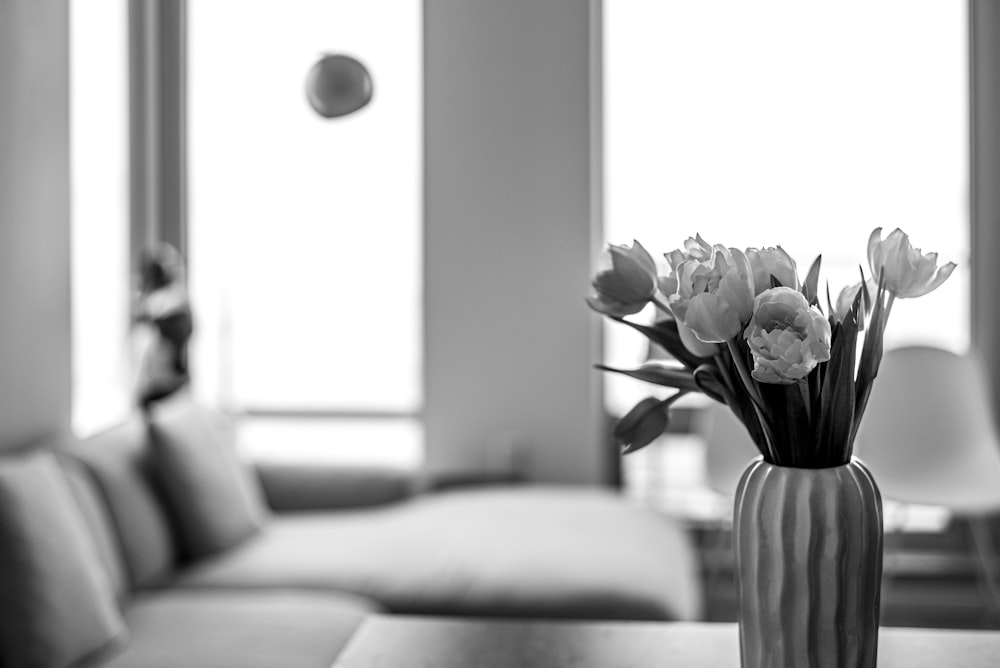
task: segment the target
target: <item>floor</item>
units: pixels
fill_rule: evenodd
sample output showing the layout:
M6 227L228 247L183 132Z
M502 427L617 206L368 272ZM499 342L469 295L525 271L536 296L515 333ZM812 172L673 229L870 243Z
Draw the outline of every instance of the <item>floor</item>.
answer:
M943 508L902 506L885 502L886 531L881 619L884 625L947 628L1000 628L1000 611L993 606L974 559L967 523L953 520ZM733 579L730 523L731 517L731 500L709 488L705 480L704 453L701 442L694 436L669 434L644 450L624 457L622 469L625 493L637 503L653 508L684 523L689 529L702 558L707 621L733 621L737 618Z

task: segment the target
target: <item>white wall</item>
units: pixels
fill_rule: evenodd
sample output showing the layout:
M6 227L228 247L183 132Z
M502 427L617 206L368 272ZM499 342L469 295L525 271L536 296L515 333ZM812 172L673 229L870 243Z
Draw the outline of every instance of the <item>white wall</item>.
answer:
M69 107L68 6L66 0L5 0L0 3L0 315L0 450L22 446L33 440L68 432L70 411L69 156Z
M996 345L1000 329L1000 301L997 297L997 252L1000 248L1000 129L998 122L1000 108L1000 5L992 0L973 0L970 4L971 44L971 64L973 87L971 129L972 163L971 211L972 215L972 346L983 356L992 380L995 412L1000 416L1000 348Z
M593 263L598 254L595 135L593 66L596 2L576 0L425 0L425 158L426 438L429 468L438 471L471 468L503 469L511 465L537 480L590 483L605 479L609 455L601 443L600 376L590 365L599 359L599 320L585 306Z

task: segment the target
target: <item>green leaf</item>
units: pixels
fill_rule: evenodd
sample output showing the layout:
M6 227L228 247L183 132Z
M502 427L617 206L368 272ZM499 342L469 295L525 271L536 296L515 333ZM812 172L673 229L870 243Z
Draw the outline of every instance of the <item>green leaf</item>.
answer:
M821 264L822 259L822 255L818 255L812 264L807 274L805 281L802 286L802 292L808 301L812 306L818 306L818 283Z
M832 333L832 348L821 391L820 412L816 435L817 451L814 466L834 466L846 463L849 459L853 434L852 430L855 402L854 369L857 334L856 311L852 308L845 317L844 321L835 326Z
M803 384L798 383L788 384L777 384L761 383L760 387L762 399L767 413L775 424L780 425L780 429L775 430L773 446L782 465L807 468L815 453L803 450L804 445L815 443L815 432L809 420L809 409L802 391Z
M827 366L826 362L820 364L811 372L807 378L809 386L809 393L811 404L810 408L811 418L815 427L821 414L822 408L822 401L821 392Z
M610 367L602 364L594 364L595 368L610 372L622 374L646 382L691 391L701 391L690 370L657 360L650 360L636 367L626 369Z
M672 356L685 366L692 370L711 358L699 357L690 352L680 339L676 321L672 318L661 320L651 326L642 325L620 318L611 318L616 321L627 325L643 334L649 341L662 347Z
M725 402L736 417L743 423L759 451L769 462L776 463L770 453L764 427L756 411L752 400L746 390L738 379L733 379L732 384L724 381L725 373L732 375L737 373L730 352L727 348L723 348L719 356L706 366L713 367L714 376L722 380L721 385L722 392ZM728 371L724 372L717 365L724 365Z
M873 383L877 375L883 352L883 338L888 316L885 309L885 280L883 271L880 275L869 326L866 333L859 364L855 398L856 407L852 429L852 439L857 430L867 405Z
M872 299L867 285L867 281L862 267L859 263L859 270L861 277L861 287L860 291L863 295L864 303L864 310L859 323L859 328L863 330L864 328L863 323L871 312L872 310Z
M716 401L723 404L729 404L731 395L719 371L713 364L705 363L696 368L693 373L693 378L700 391Z

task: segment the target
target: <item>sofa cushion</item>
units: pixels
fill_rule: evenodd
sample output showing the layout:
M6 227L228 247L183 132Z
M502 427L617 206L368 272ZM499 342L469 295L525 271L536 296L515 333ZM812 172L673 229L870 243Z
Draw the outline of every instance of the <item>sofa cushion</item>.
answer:
M148 443L147 427L143 420L136 418L122 425L74 444L66 452L82 461L91 473L107 507L121 550L132 588L143 588L162 582L174 569L178 551L166 511L161 500L162 494Z
M145 594L137 597L127 612L127 620L131 633L130 644L101 668L328 668L366 615L379 610L374 604L354 597L318 592L275 591L271 592L186 592L166 591L158 594Z
M267 504L273 512L287 512L354 508L396 502L418 493L425 485L421 475L410 469L364 466L346 466L340 463L304 463L273 461L256 461L256 467Z
M517 487L454 491L424 496L409 502L361 510L276 516L260 534L229 552L199 563L181 574L176 584L183 587L318 587L348 591L375 598L394 613L609 619L697 619L701 605L697 563L687 534L672 520L635 506L606 490L559 487Z
M86 520L88 528L117 597L122 604L127 600L129 593L129 579L121 553L121 547L106 506L103 501L90 473L80 461L74 458L63 456L59 461L69 482L77 504Z
M262 526L266 514L259 483L250 467L238 458L231 429L221 415L197 406L184 394L157 406L150 420L150 442L185 555L189 558L199 558L228 549L254 533Z
M0 625L0 665L29 668L65 668L101 651L124 635L125 629L110 580L68 482L53 453L45 451L27 455L5 457L0 463Z

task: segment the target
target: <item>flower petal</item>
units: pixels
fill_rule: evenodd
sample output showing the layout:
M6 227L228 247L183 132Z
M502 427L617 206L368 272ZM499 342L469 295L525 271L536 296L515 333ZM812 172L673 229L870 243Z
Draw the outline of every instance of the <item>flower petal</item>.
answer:
M903 231L897 228L882 241L881 236L881 228L876 228L870 236L868 247L869 264L874 279L884 275L886 290L900 298L914 298L928 293L940 286L950 275L955 266L939 267L937 253L922 254L921 250L912 246L908 237Z
M742 328L739 314L723 299L716 294L708 293L702 293L689 300L682 323L688 327L701 342L708 343L722 343L738 335Z

